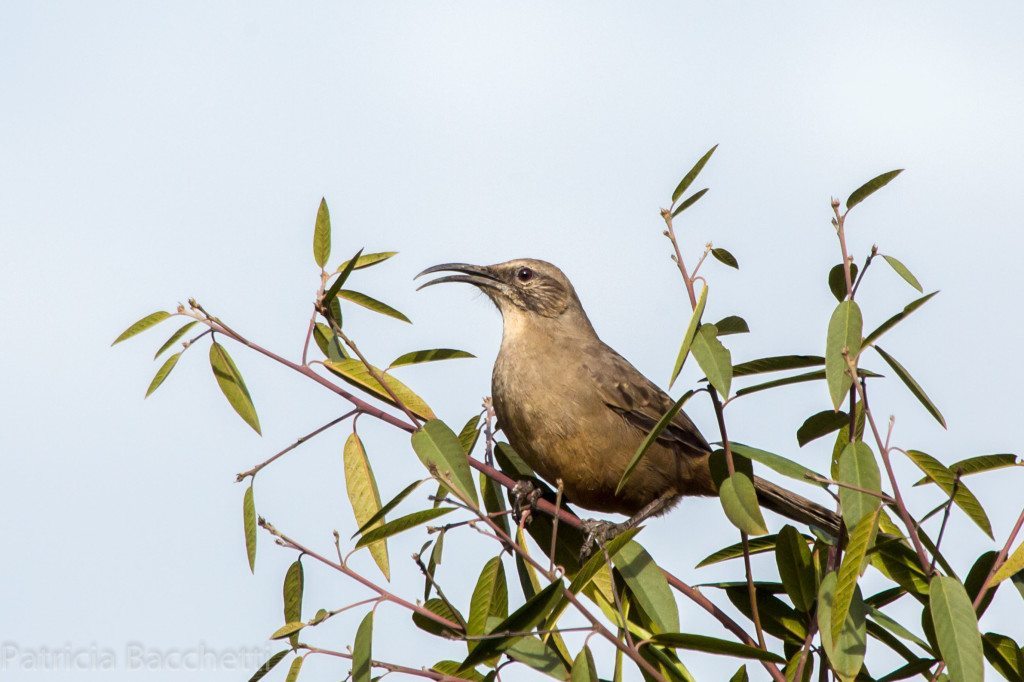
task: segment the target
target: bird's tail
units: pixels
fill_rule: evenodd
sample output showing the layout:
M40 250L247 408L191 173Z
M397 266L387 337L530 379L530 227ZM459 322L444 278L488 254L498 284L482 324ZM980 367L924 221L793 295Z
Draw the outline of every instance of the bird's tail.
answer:
M838 514L814 502L759 477L755 477L754 482L759 503L763 506L792 520L806 524L816 526L838 538L841 518Z

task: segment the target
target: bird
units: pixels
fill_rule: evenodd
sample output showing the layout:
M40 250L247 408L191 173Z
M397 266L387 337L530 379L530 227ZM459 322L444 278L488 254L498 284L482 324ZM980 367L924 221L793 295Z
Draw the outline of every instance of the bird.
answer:
M563 489L564 498L577 506L597 512L627 515L623 523L587 519L584 526L587 536L582 555L625 530L672 509L684 496L716 496L718 492L710 460L713 449L684 410L679 410L644 455L620 491L616 491L622 476L642 441L673 404L675 400L599 338L569 278L558 267L544 260L522 258L487 266L450 262L427 268L416 277L442 272L456 273L430 280L418 288L445 283L465 283L475 286L495 304L503 319L503 335L492 373L491 398L498 425L515 451L544 480ZM757 476L752 479L761 505L799 523L814 525L836 536L840 531L840 517L834 512ZM535 502L539 492L527 480L515 485L516 496Z

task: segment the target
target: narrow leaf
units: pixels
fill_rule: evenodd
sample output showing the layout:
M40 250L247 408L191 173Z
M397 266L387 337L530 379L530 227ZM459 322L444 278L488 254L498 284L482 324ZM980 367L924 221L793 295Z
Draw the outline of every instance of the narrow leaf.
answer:
M346 489L356 522L360 526L361 532L380 527L383 522L383 515L378 522L368 523L382 508L378 487L367 454L359 436L353 432L346 441L343 452L343 460L345 473ZM370 545L369 550L375 562L382 572L386 580L390 580L390 571L388 551L386 541Z
M270 639L275 640L287 638L303 629L306 624L299 621L287 623L274 632L270 637Z
M302 602L304 586L304 573L302 564L300 560L296 560L289 567L286 573L282 589L284 622L289 623L302 621ZM298 644L297 635L292 635L291 642L293 647Z
M263 678L268 673L290 652L286 649L278 652L273 655L262 665L256 671L250 678L248 682L257 682Z
M806 419L797 432L797 440L800 447L818 438L841 429L849 423L849 416L844 412L838 412L827 410L815 414Z
M728 335L742 333L748 333L750 330L746 321L741 317L733 315L734 316L728 316L718 321L715 325L718 331L718 336Z
M838 304L829 322L826 343L826 377L833 406L837 411L847 395L852 383L847 362L847 357L855 363L861 348L863 322L859 306L853 301L843 301Z
M739 269L738 262L736 258L727 250L723 248L712 248L711 255L721 262L736 269Z
M854 680L862 667L866 646L866 623L863 600L859 588L855 589L854 596L849 608L847 616L840 629L839 638L833 638L832 615L837 578L836 572L832 571L825 576L819 588L817 617L822 645L833 668L843 682Z
M165 311L159 311L150 314L135 322L119 335L111 344L113 346L146 330L171 317L171 314Z
M471 597L469 617L467 623L467 635L482 635L487 632L486 627L488 618L496 617L502 620L508 616L508 604L507 581L500 556L496 556L486 562L479 576ZM471 640L467 642L470 652L476 647L477 642Z
M322 198L318 208L315 223L313 243L313 253L316 264L321 268L324 268L330 256L331 248L331 227L329 211L325 198Z
M475 505L479 504L472 474L464 451L458 438L444 422L435 419L425 423L412 436L412 447L420 459L427 468L436 470L439 479L447 485L455 485L467 502Z
M939 292L936 291L915 300L905 306L902 311L889 318L867 336L864 340L864 347L874 344L883 334L895 326L927 302Z
M876 530L877 515L873 513L862 517L850 533L847 548L838 571L833 599L831 618L831 637L834 642L839 640L843 624L846 620L850 610L859 578L866 554Z
M620 493L626 482L649 448L657 439L683 406L697 392L691 389L680 397L659 420L643 440L631 459L619 480L616 490L616 496Z
M752 646L718 638L696 634L678 633L663 633L655 635L652 639L654 643L678 649L689 650L778 663L785 663L785 659L774 653Z
M865 183L854 191L848 198L846 203L848 211L879 189L883 187L903 171L903 169L897 169L879 175Z
M391 306L363 293L346 289L340 289L337 295L341 298L350 301L370 310L411 324L411 320L405 315Z
M468 456L472 453L481 432L480 421L480 415L473 415L464 425L458 436L459 441L464 453Z
M556 580L531 598L518 609L490 630L495 633L529 631L544 619L557 602L562 593L563 587L561 580ZM510 646L512 642L506 639L494 638L481 640L460 666L460 670L467 670L488 659Z
M839 481L863 489L877 492L881 491L881 474L871 448L862 441L847 444L840 456L839 463ZM880 497L846 487L840 487L838 492L843 516L847 528L854 529L864 517L869 516L881 505Z
M362 535L357 543L356 548L366 546L428 522L453 511L456 507L439 507L419 511L400 517L368 531Z
M219 387L236 413L259 434L261 433L258 417L249 392L239 371L224 346L214 341L210 347L209 358L212 370Z
M695 334L692 345L692 353L711 384L721 395L724 400L729 396L732 377L732 364L730 351L718 340L716 326L709 324L702 324Z
M423 350L406 353L400 356L390 363L388 369L404 366L448 359L467 358L475 358L476 356L468 352L459 350L442 348L438 349Z
M352 269L357 270L372 266L389 259L399 252L377 252L375 253L362 254L354 260L354 264ZM339 272L347 269L353 260L351 259L345 261L339 265L338 270Z
M897 259L891 256L883 254L883 258L893 269L898 274L912 287L923 293L923 289L920 283L917 279L903 263Z
M362 254L362 249L360 249L353 258L346 262L343 268L340 269L338 275L334 280L329 288L325 292L323 299L324 304L330 304L334 301L342 287L344 285ZM336 322L341 323L341 319L337 319Z
M394 406L395 402L380 383L359 359L347 359L336 361L325 361L325 366L335 374L351 385L364 389L386 403ZM419 417L426 419L435 419L434 413L424 400L396 378L377 369L376 374L380 375L389 388L394 392L406 407Z
M161 366L153 378L147 390L146 395L147 398L161 385L176 365L181 355L181 351L168 357L166 361Z
M815 577L811 554L806 541L793 526L787 525L779 532L775 553L778 571L786 592L796 609L805 613L810 613L817 595Z
M981 682L984 678L982 642L974 609L963 585L952 577L936 576L930 581L929 600L929 610L940 652L949 670L950 678L958 682Z
M960 473L961 478L975 474L1015 466L1021 466L1017 456L1013 454L993 454L972 457L956 461L948 466L951 471ZM933 482L928 475L915 482L913 486L920 486Z
M785 476L807 483L812 483L809 476L822 476L816 472L798 463L779 455L736 442L731 442L731 448L733 452L762 464Z
M598 682L596 667L593 656L588 646L584 646L574 660L572 665L570 682Z
M187 333L189 329L199 323L196 321L192 321L187 323L174 332L156 352L154 355L154 360L158 357L172 346Z
M786 355L784 356L772 356L758 359L738 364L733 367L733 377L739 377L770 372L805 368L824 365L826 359L820 356L796 355Z
M245 491L243 499L243 520L244 534L246 550L250 571L254 573L257 544L257 518L255 509L253 488L251 484Z
M356 633L352 651L352 673L351 678L352 682L371 682L373 619L374 613L371 609L362 619Z
M696 333L699 326L706 303L708 294L708 287L704 286L698 299L697 304L693 311L687 327L684 333L680 348L672 372L669 383L670 389L678 376L688 355Z
M304 660L304 656L297 656L292 662L286 677L285 682L297 682Z
M718 146L717 144L706 152L686 174L677 186L672 195L672 203L674 204L690 186L702 170Z
M728 560L743 557L743 543L736 543L715 552L706 557L697 564L694 568L700 568ZM773 534L755 538L749 539L749 553L752 555L771 551L775 549L777 544L777 535Z
M323 323L317 322L314 328L313 337L317 345L326 358L331 361L338 361L349 359L349 355L329 326Z
M424 482L431 479L427 478L416 481L409 485L401 491L393 498L365 521L351 537L353 538L362 533L372 526L376 526L385 516L396 507L410 494Z
M672 212L672 217L675 217L690 207L703 197L709 190L709 188L704 188L699 190L680 203Z
M899 362L880 347L876 345L875 349L890 366L911 392L934 418L945 428L947 428L946 421L939 410L916 381L909 373Z
M994 587L1004 580L1013 577L1024 569L1024 543L1022 543L1005 561L988 582L989 587Z
M915 450L910 450L905 453L918 467L948 495L953 493L955 473L933 457L923 452ZM993 537L991 523L980 502L961 480L956 486L956 493L953 498L954 503L991 538Z

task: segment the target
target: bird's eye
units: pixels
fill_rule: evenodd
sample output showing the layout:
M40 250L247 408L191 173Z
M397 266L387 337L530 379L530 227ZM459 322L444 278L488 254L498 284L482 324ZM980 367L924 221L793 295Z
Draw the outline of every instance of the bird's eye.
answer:
M531 280L534 276L533 270L527 267L522 267L516 271L516 278L521 282L527 282Z

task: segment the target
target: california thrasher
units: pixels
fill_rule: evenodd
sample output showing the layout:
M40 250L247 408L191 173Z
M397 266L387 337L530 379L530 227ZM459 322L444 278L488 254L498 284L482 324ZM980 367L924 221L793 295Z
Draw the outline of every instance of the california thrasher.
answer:
M652 516L666 512L684 495L717 495L708 459L713 450L688 416L681 409L647 452L619 494L615 492L621 476L642 440L674 403L670 397L598 337L567 277L551 263L532 259L519 259L489 266L449 263L428 268L417 276L443 271L459 272L430 281L419 288L446 282L464 282L476 286L492 300L503 316L503 337L492 375L492 399L499 426L520 456L543 478L553 483L561 479L566 499L586 509L630 515L626 523L588 522L589 537L584 550ZM840 519L834 512L759 477L754 479L760 504L795 521L815 525L836 535Z

